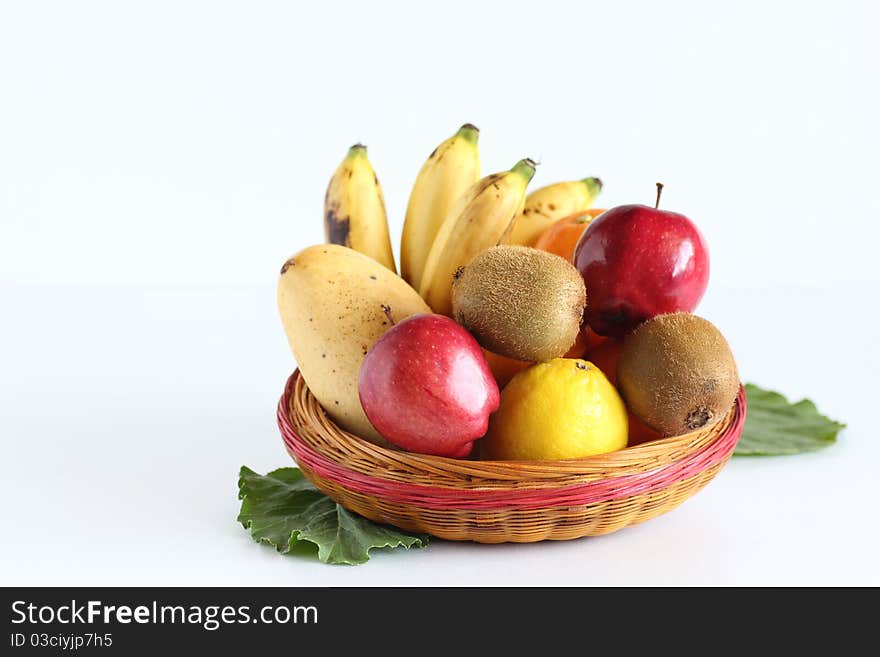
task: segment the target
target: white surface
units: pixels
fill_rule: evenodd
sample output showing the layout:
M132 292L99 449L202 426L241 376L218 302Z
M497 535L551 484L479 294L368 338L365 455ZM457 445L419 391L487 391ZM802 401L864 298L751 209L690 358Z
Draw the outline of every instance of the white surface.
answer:
M876 79L878 6L872 2L810 3L538 3L498 3L213 3L2 3L0 16L0 447L7 515L0 527L0 584L878 584L877 372L878 198L880 92ZM652 201L655 180L666 182L663 206L689 214L705 232L712 252L712 278L701 311L729 336L745 379L817 401L823 411L850 424L837 446L823 452L787 458L735 460L707 489L669 515L607 537L555 544L492 547L435 542L427 550L376 555L368 566L345 569L282 556L252 542L237 524L236 473L242 463L262 472L288 463L274 423L274 405L293 363L276 315L273 290L279 265L290 253L322 239L321 202L328 178L351 143L365 141L384 187L393 234L398 236L409 188L429 150L466 120L479 125L484 171L504 169L526 154L543 161L533 185L596 174L606 182L602 205Z
M629 584L880 584L876 560L880 545L877 515L880 444L876 434L876 374L880 369L880 352L875 342L876 310L842 339L804 319L817 308L858 307L870 290L788 290L784 297L769 291L712 288L702 308L730 336L744 379L815 399L826 414L849 423L838 444L822 452L791 457L734 459L705 490L671 513L604 538L520 546L483 546L435 541L426 550L380 553L363 567L333 567L300 557L282 557L254 543L237 523L236 474L242 463L260 472L292 464L282 446L274 418L275 403L293 363L275 313L273 285L239 289L7 288L0 290L5 326L0 351L0 379L6 521L0 524L0 582L7 584L206 585Z

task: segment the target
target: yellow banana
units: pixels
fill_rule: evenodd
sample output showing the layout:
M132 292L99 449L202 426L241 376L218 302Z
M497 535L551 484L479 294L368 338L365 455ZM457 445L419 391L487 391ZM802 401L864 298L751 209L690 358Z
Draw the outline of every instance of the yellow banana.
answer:
M325 234L327 242L349 247L374 259L395 273L396 269L390 238L382 189L367 156L366 147L360 143L350 148L345 158L335 172L329 183L324 201Z
M464 124L457 133L440 144L431 154L420 170L413 187L408 203L401 240L401 276L417 290L421 282L426 259L439 229L454 203L469 187L480 179L480 164L478 142L479 130L471 124Z
M581 180L555 183L536 190L528 195L522 212L517 219L507 241L510 244L531 246L542 232L557 221L572 214L582 212L592 207L593 201L602 189L602 181L597 178L592 177Z
M419 290L422 297L435 312L452 316L451 288L455 272L484 250L503 242L512 226L513 222L522 211L525 198L525 190L535 171L535 163L528 158L517 163L511 170L486 176L472 186L456 201L440 228L427 258Z

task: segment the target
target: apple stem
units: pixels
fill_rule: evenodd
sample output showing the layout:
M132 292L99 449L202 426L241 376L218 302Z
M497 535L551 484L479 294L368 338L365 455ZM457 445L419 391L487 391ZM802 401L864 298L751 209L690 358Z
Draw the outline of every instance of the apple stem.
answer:
M664 186L663 183L658 182L656 183L657 191L655 203L655 209L659 209L659 204L662 192Z
M381 307L388 320L392 327L395 325L395 321L393 319L391 312L391 306L384 304L382 304Z

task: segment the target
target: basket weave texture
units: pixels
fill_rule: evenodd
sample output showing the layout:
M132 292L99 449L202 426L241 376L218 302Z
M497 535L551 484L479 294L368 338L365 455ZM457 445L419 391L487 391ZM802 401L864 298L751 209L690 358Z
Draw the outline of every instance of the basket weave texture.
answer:
M380 447L343 430L331 422L297 371L290 376L278 406L278 422L285 447L314 485L341 505L372 520L450 540L466 540L487 543L563 540L606 534L649 519L673 509L704 487L729 460L743 427L746 411L745 396L742 388L730 413L716 425L681 436L671 437L588 458L562 461L472 461L416 454Z

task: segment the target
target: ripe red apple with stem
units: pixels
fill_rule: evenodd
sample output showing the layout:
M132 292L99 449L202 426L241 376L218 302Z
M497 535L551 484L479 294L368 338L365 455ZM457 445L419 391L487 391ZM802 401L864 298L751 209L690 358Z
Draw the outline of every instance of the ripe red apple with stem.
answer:
M365 357L359 372L359 398L366 415L377 431L390 442L408 451L459 458L470 455L474 441L487 433L489 415L497 409L500 401L499 390L482 350L474 337L460 325L446 316L425 313L411 316L395 324L387 305L384 309L392 326L374 345Z
M695 224L683 214L658 209L663 184L658 183L655 207L636 204L618 206L608 210L592 221L580 238L575 248L573 263L583 276L587 293L586 323L597 333L606 336L622 336L644 321L657 315L679 311L693 312L704 293L709 277L709 258L706 242Z

